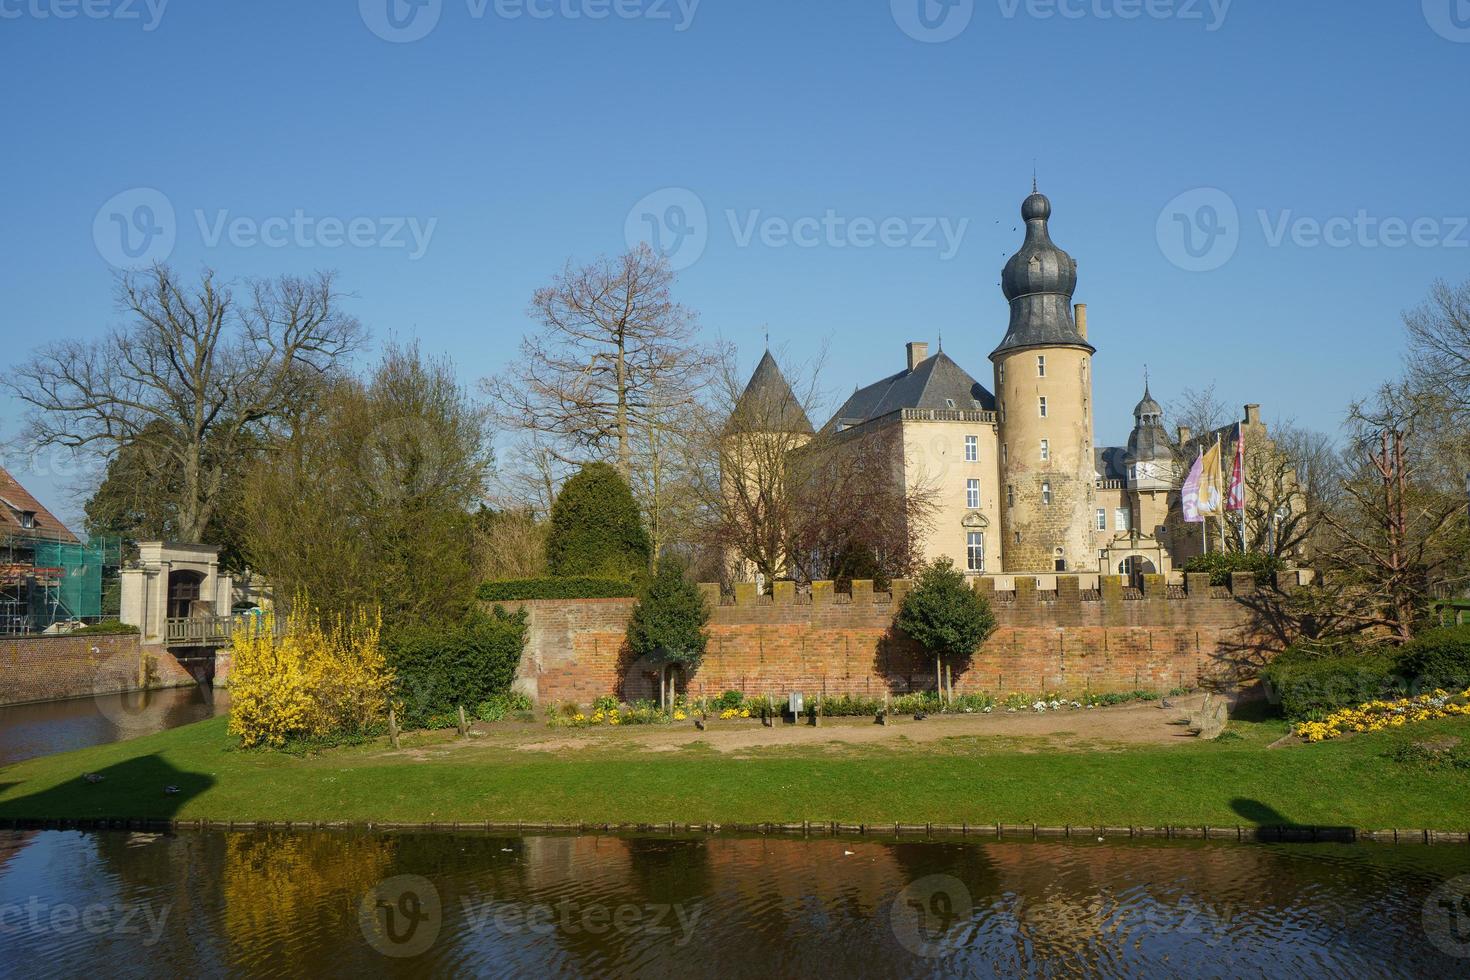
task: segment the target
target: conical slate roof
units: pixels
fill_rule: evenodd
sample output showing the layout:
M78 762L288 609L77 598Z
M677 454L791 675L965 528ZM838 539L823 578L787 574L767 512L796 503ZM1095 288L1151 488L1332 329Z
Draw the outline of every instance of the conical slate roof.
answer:
M767 349L734 407L734 416L742 420L743 427L755 431L814 434L813 426L771 353Z
M1163 408L1152 398L1146 382L1144 397L1134 409L1135 426L1130 435L1127 448L1127 461L1131 463L1143 461L1162 461L1176 459L1175 454L1169 442L1167 432L1163 424Z

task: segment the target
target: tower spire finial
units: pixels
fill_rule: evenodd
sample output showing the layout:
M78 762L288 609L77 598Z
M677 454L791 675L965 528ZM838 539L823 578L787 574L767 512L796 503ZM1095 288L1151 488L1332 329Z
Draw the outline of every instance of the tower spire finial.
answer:
M764 330L765 348L767 352L769 352L770 340L770 334L768 324Z
M1033 157L1033 193L1037 193L1038 191L1037 173L1036 164L1036 159Z
M942 330L941 328L938 333L938 352L942 353L943 349Z

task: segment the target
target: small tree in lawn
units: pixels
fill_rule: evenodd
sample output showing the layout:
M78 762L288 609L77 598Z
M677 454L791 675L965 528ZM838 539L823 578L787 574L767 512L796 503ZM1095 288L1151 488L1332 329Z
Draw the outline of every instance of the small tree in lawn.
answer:
M668 674L670 666L678 666L688 673L697 669L704 655L708 639L706 628L711 613L697 586L687 578L681 565L673 559L663 557L658 563L656 573L645 585L628 627L627 638L634 656L645 658L659 665L661 706L667 707L672 701Z
M995 617L987 601L975 592L962 572L955 569L950 559L941 559L924 567L915 586L905 597L896 620L896 625L935 657L937 686L942 696L945 689L943 669L945 659L961 661L971 656L996 627Z

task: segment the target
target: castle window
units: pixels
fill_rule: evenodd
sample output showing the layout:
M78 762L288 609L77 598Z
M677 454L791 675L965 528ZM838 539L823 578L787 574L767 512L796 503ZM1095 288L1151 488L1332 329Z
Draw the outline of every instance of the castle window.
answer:
M1017 531L1014 534L1014 544L1018 547L1021 543L1021 532Z
M1014 499L1014 489L1013 485L1007 485L1007 507L1014 507L1015 500Z
M964 457L966 462L974 462L978 461L978 436L968 435L964 439Z
M1043 438L1040 443L1040 458L1043 462L1049 460L1049 440Z
M1106 531L1106 508L1098 508L1096 512L1096 529L1099 531Z
M1001 452L1001 459L1002 465L1006 465L1008 458L1008 444L1004 443L1003 442Z
M1039 414L1041 418L1046 418L1048 415L1047 396L1039 396Z
M1126 508L1117 508L1115 515L1115 529L1121 531L1126 531L1130 529L1130 511Z
M1038 377L1046 377L1046 360L1045 355L1037 355L1037 363Z
M1004 383L1005 371L1005 366L1002 362L997 369L997 373L998 385Z
M966 483L966 507L970 509L977 509L980 505L980 481L977 479L969 479Z
M1041 489L1042 503L1049 506L1052 502L1052 491L1050 482L1042 482Z
M970 571L979 572L984 572L984 538L982 532L968 532L966 549L967 557L967 566Z

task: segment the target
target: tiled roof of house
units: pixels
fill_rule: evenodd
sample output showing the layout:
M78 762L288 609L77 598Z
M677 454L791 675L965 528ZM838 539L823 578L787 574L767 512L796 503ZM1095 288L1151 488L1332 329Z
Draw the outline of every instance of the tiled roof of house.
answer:
M34 497L4 468L0 466L0 533L79 544L79 539L58 519ZM26 526L27 520L26 515L30 515L30 527Z
M995 397L942 351L918 363L912 370L905 370L854 392L828 422L823 431L828 431L862 423L904 409L991 411L995 409Z

